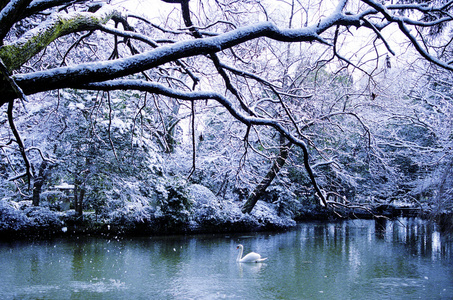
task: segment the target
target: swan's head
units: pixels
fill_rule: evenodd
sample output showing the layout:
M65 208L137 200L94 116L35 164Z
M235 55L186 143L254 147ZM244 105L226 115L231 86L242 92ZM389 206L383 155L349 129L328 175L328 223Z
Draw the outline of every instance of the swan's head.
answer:
M242 248L243 250L243 245L239 244L236 249L241 249Z

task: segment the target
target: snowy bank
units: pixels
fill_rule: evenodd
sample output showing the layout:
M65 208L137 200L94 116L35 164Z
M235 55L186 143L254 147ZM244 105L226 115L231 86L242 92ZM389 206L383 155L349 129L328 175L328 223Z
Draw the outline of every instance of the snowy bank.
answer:
M387 218L399 217L403 211L389 206L378 206L374 211L359 209L325 209L321 211L307 208L298 212L294 219L280 213L277 204L270 203L263 201L258 201L251 214L244 214L241 210L243 201L219 199L207 188L198 184L194 184L178 188L179 193L163 192L158 196L143 202L129 202L122 206L97 214L93 211L85 212L82 217L78 216L74 210L54 211L59 208L55 206L47 206L33 207L31 201L23 201L17 202L10 199L0 199L0 239L35 238L44 238L58 236L67 236L84 234L110 236L136 236L211 233L227 233L286 230L296 226L296 221L315 220L326 220L330 221L342 218L372 218L378 215ZM439 224L446 228L453 228L452 213L442 215ZM418 214L414 217L424 217Z
M188 186L188 197L190 201L190 208L178 211L166 209L151 204L147 205L133 203L101 215L97 215L93 212L84 213L82 217L77 216L73 210L61 212L54 211L47 207L33 207L29 201L16 202L11 200L5 199L0 200L0 237L6 239L14 239L20 237L29 237L33 238L79 234L108 235L145 235L211 233L285 230L295 226L296 222L288 217L278 215L275 205L260 201L250 215L241 213L242 201L220 200L207 188L197 184Z

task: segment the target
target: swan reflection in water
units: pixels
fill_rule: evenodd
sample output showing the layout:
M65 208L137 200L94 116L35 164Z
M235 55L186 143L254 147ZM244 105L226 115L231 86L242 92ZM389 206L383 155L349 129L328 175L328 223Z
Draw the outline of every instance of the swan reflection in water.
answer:
M266 270L267 264L265 263L240 263L236 265L238 266L239 278L255 278L255 276L261 273Z

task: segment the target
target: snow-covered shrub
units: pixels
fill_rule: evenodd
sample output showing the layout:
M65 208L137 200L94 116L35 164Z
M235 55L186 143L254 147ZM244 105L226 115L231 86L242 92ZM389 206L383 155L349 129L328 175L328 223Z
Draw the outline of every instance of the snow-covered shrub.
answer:
M156 185L156 209L155 216L161 221L166 222L168 226L181 225L189 222L190 214L193 202L189 195L188 186L187 181L175 178L162 178Z
M298 211L302 209L302 204L294 193L288 189L280 185L273 185L267 189L267 193L272 196L269 202L275 204L276 209L279 215L294 218Z
M60 214L54 211L52 211L46 207L30 207L24 210L25 215L29 218L30 224L36 228L59 227L61 227L61 223Z
M123 231L133 231L139 226L143 225L150 226L153 224L154 218L154 209L149 206L143 206L139 203L131 203L120 209L115 210L110 213L108 223Z
M208 188L198 184L194 184L189 187L189 196L194 200L193 209L193 220L200 225L205 226L219 225L224 222L226 218L226 214L223 210L219 201L217 198Z
M189 187L189 193L194 200L192 220L195 222L191 226L203 229L201 230L226 231L244 231L270 229L278 229L292 227L296 224L289 216L280 216L277 205L259 201L255 207L251 214L244 214L241 210L241 202L225 200L220 203L217 197L207 188L196 184Z
M269 225L277 227L290 227L296 225L295 221L288 217L281 217L279 216L277 208L275 204L271 204L267 203L261 201L257 203L254 209L251 214L254 218L260 225L264 224L265 225Z
M16 207L15 202L11 202L3 198L0 202L0 232L7 231L15 231L22 230L30 226L30 221L24 213Z

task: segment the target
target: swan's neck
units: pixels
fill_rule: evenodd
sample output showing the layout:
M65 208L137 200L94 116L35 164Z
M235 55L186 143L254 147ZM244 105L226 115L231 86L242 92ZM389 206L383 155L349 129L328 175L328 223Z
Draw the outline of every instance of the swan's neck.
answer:
M235 261L239 262L241 260L243 252L243 248L241 245L239 248L239 252L237 258L237 260Z

